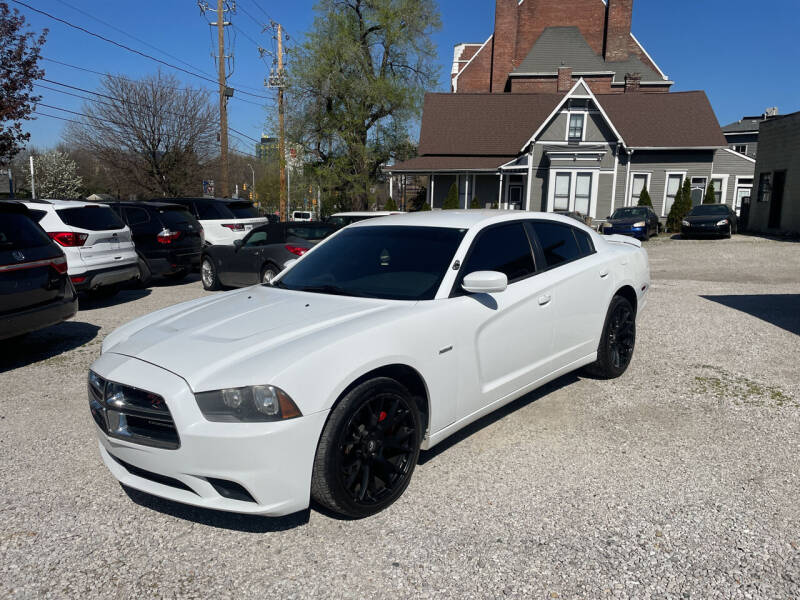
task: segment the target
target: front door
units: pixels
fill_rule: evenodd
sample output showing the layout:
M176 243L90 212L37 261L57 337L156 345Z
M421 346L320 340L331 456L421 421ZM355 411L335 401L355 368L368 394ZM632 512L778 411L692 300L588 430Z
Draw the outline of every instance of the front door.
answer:
M704 177L695 177L691 179L691 193L692 205L693 207L702 204L706 188L707 179Z
M509 209L515 210L519 210L523 208L523 193L524 189L522 185L517 184L513 184L509 186L509 196L508 194Z
M752 186L739 186L736 190L735 204L734 209L737 215L739 217L741 213L741 209L743 202L744 198L748 198L751 197L752 190Z
M774 177L770 205L768 227L772 229L776 229L780 228L784 190L786 177L786 171L776 171Z

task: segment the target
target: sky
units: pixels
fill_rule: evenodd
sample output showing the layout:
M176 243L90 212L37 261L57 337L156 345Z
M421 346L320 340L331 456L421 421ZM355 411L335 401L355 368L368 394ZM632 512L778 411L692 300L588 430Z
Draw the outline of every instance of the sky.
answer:
M634 0L633 32L663 71L676 83L672 91L705 90L722 126L744 116L761 114L767 107L777 106L782 115L800 110L800 80L797 76L800 53L796 41L800 12L799 0L686 0ZM29 5L165 61L216 78L209 21L215 19L213 12L203 16L196 0L139 0L133 3L116 0L24 0ZM271 34L262 34L260 26L270 18L286 27L290 49L313 24L315 0L237 0L237 13L230 18L233 22L235 69L229 84L237 91L229 104L229 124L236 131L230 143L244 153L253 153L254 142L264 131L275 104L274 94L262 86L269 67L259 58L258 45L271 49L274 43ZM135 78L154 73L160 64L78 31L9 0L10 5L21 10L34 30L51 29L42 53L47 79L87 90L98 90L100 75L53 62ZM455 43L484 41L493 32L494 0L439 0L443 26L433 37L438 49L441 78L438 91L449 91L449 75ZM43 98L39 111L65 118L80 118L58 108L80 113L84 100L55 90L87 95L83 92L44 82L36 90ZM27 125L33 147L46 148L59 143L66 122L42 115ZM215 88L211 82L160 66L166 72L173 72L187 85Z

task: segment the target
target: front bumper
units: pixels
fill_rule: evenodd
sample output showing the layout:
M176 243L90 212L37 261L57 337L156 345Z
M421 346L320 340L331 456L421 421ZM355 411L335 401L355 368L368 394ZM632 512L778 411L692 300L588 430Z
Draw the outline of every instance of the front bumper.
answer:
M730 225L719 226L715 224L708 226L694 225L688 227L682 224L681 233L684 236L724 236L729 234L731 229Z
M123 266L94 270L90 270L83 273L73 274L69 275L75 288L79 291L91 290L106 286L115 285L137 279L140 275L138 266L136 263Z
M48 327L62 322L73 317L79 308L77 298L68 282L67 297L46 304L0 316L0 340L6 339Z
M601 228L601 233L605 235L613 235L613 234L630 236L639 239L645 239L647 232L647 227L619 227L607 226Z
M206 508L240 513L280 516L303 510L309 506L312 469L318 440L329 412L324 411L281 422L252 424L216 423L207 421L199 410L192 392L184 380L172 373L137 359L107 352L94 363L91 369L108 380L148 390L163 396L168 406L180 438L180 446L173 450L147 446L109 437L94 423L102 459L114 476L123 484L150 494L183 503ZM218 480L235 484L245 489L251 500L236 499L219 491Z

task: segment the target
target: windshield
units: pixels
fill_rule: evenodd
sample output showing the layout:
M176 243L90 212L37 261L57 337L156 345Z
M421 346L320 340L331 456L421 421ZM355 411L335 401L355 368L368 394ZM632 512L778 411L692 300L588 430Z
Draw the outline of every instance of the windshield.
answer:
M58 215L64 223L70 226L86 230L96 231L115 230L123 229L125 225L111 208L104 206L84 206L81 207L61 209L57 210Z
M249 218L258 218L259 216L257 209L251 204L247 202L242 202L240 203L232 203L228 204L228 209L236 216L234 217L242 219Z
M612 214L611 219L620 219L646 217L648 213L647 209L642 207L627 207L618 209Z
M335 231L334 227L326 225L320 225L309 227L291 226L287 227L287 237L295 237L307 240L320 240L326 238Z
M456 251L467 230L446 228L395 226L370 226L344 230L305 257L276 283L276 287L304 291L362 297L403 300L426 300L433 299Z
M699 205L694 207L688 214L690 216L715 216L719 215L726 216L728 215L728 209L726 205L718 204L711 204L707 205Z

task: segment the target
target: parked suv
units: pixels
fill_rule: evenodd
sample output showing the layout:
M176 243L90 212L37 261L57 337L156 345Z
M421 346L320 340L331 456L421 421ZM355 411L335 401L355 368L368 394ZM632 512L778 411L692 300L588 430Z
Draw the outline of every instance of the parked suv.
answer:
M230 245L241 239L254 228L267 223L267 218L259 216L258 211L249 200L234 199L206 198L170 198L158 200L152 202L166 202L185 206L189 211L201 224L205 233L205 244L210 245Z
M67 275L67 261L64 253L33 220L25 206L16 202L0 202L0 341L59 323L74 316L78 308L77 295Z
M69 277L78 291L87 291L99 296L112 296L117 292L119 285L139 278L137 257L130 230L108 206L79 201L63 200L38 200L24 202L30 213L49 236L62 247L67 259Z
M108 204L130 228L138 257L141 285L147 285L153 277L163 276L173 280L181 280L192 270L199 268L204 238L203 226L188 212L186 207L178 204L151 202L113 202Z

